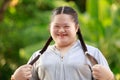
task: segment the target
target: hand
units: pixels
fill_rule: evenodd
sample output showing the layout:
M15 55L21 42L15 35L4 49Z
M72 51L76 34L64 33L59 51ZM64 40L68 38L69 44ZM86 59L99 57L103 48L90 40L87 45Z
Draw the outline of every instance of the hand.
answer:
M105 67L101 65L97 64L98 65L94 65L92 68L93 72L91 73L93 73L93 77L96 79L101 80L114 80L114 76L112 72L108 69Z
M16 80L27 80L31 78L32 74L31 75L32 66L27 64L22 66L21 66L17 69L16 70L13 75L15 79Z

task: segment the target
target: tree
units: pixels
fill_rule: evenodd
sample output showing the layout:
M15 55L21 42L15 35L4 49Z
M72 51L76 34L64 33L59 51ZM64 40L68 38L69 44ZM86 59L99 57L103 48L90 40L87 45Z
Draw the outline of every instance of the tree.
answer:
M0 14L0 21L2 21L4 17L4 14L9 4L10 0L4 0L2 4L1 3Z
M84 13L86 10L86 0L66 0L64 1L70 2L71 1L75 2L75 3L77 6L80 12Z

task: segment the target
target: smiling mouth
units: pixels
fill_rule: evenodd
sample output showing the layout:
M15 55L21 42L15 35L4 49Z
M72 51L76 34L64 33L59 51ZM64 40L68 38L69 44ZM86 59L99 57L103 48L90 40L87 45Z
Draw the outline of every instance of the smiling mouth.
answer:
M58 34L58 36L62 38L68 35L66 34Z

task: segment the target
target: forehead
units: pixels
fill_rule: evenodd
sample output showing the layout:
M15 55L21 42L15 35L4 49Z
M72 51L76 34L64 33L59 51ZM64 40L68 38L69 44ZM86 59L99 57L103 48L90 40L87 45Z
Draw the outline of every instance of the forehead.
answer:
M65 14L58 14L60 15L55 15L52 19L52 23L61 24L62 23L63 24L67 24L74 23L74 20L73 20L71 15Z

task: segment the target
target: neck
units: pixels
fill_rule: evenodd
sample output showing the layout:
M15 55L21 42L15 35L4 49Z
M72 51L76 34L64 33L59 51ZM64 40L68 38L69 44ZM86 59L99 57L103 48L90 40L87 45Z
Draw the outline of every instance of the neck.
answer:
M73 45L74 45L77 40L74 40L74 41L66 45L60 46L56 44L55 45L56 49L58 49L63 56Z

